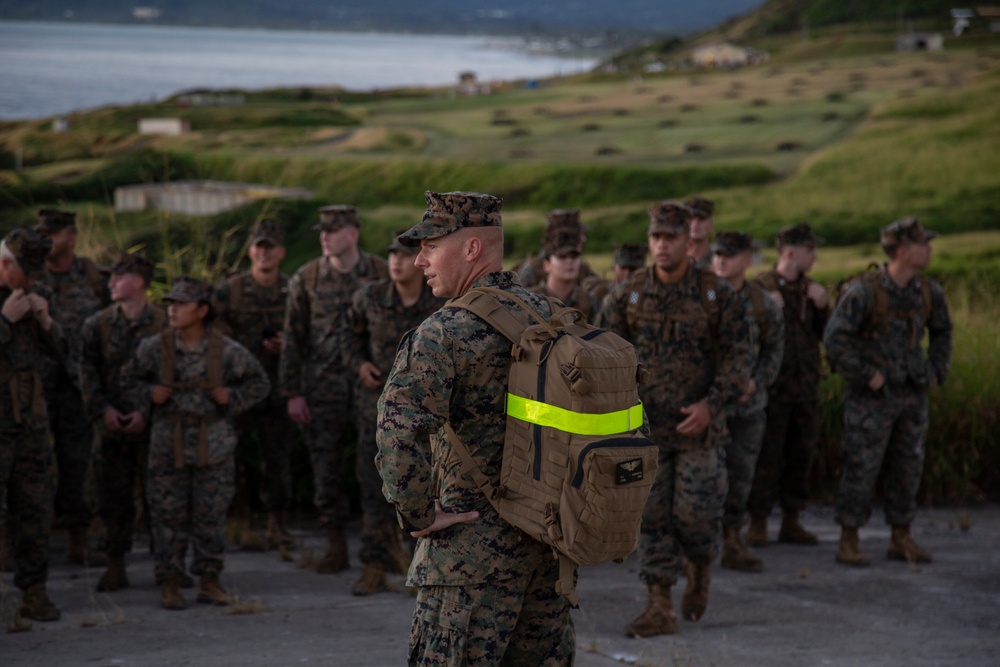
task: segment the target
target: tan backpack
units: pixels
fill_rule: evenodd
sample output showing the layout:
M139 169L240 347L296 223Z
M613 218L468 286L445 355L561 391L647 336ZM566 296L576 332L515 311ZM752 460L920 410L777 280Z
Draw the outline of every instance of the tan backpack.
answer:
M576 605L574 566L621 561L636 549L644 506L656 476L659 449L640 431L645 417L637 388L649 375L637 362L633 345L618 335L586 324L580 312L549 300L552 317L542 317L526 303L505 291L489 288L475 288L446 304L471 311L512 341L512 363L508 383L506 406L507 417L499 485L493 486L449 424L445 430L468 472L505 521L553 548L561 563L557 591ZM513 312L494 297L494 293L515 302L524 312Z

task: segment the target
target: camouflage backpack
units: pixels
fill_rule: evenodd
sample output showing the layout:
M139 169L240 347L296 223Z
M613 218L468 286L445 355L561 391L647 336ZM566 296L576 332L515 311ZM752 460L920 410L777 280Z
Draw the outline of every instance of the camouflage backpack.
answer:
M643 509L657 472L658 448L641 432L644 416L637 385L649 375L637 362L633 345L615 334L586 324L580 311L549 301L552 317L546 318L509 293L491 288L476 288L446 304L473 312L513 342L506 402L507 415L500 481L495 486L481 470L449 424L444 428L464 467L504 520L553 548L561 564L557 591L576 604L574 566L624 560L637 546ZM514 301L524 312L509 310L495 295Z

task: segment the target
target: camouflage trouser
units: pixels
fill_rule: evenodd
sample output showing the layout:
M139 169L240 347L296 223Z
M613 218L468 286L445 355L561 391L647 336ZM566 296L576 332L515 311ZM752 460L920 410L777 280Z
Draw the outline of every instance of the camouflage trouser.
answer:
M378 391L363 389L358 392L355 408L358 440L355 472L359 486L362 517L361 547L359 556L362 563L381 562L390 565L395 565L387 547L390 540L398 541L400 532L394 508L386 499L382 491L382 480L374 461L377 451L376 436Z
M66 528L89 526L93 513L87 493L87 479L93 444L93 431L79 392L67 376L61 375L54 386L46 386L46 400L57 465L57 476L54 506L55 516L59 525Z
M722 522L726 527L740 527L745 520L747 512L747 501L750 494L766 421L766 416L763 409L748 415L734 416L727 418L729 437L725 445L728 486Z
M152 456L150 460L148 494L154 538L156 580L161 581L183 575L185 558L189 543L193 546L194 555L190 571L194 575L217 574L222 572L226 545L225 528L228 509L234 494L235 463L231 456L219 463L202 467L187 465L179 469L174 467L172 457L168 451L166 456Z
M873 495L880 470L885 464L884 490L886 523L893 526L909 526L915 515L917 494L923 470L928 419L926 392L909 387L887 388L876 393L865 390L845 389L844 425L842 445L843 473L837 499L837 521L845 527L857 528L865 524L871 516Z
M474 665L486 667L496 665L552 666L573 664L575 648L575 631L567 598L556 593L554 584L558 578L558 561L553 558L549 547L537 541L534 555L522 565L520 576L504 581L456 586L422 586L419 591L410 635L408 665L443 667Z
M294 429L285 407L279 406L259 406L239 417L236 424L239 437L237 452L238 475L243 479L242 488L259 488L261 501L265 511L288 510L291 505L291 479L290 464ZM259 483L251 485L246 482L251 476ZM254 457L256 447L260 457ZM255 460L261 465L258 469L254 464Z
M645 584L657 583L670 586L676 583L681 564L681 555L714 559L718 552L720 524L727 489L724 451L715 447L699 450L686 451L668 450L661 445L657 475L642 516L639 550L641 562L640 577Z
M818 443L820 416L820 402L780 403L770 401L766 411L766 426L749 499L747 504L750 512L757 515L769 515L777 501L784 511L799 511L807 504L809 496L809 475Z
M309 403L312 420L305 428L306 442L312 462L315 490L314 502L323 526L343 526L350 520L350 508L346 484L346 475L348 471L347 453L350 437L350 417L348 408L350 401L342 403Z
M146 474L149 444L149 432L133 436L102 433L95 447L94 474L98 505L98 513L106 528L106 547L109 554L118 555L128 553L132 550L136 502L140 501L148 516L148 505L146 499ZM138 488L140 497L135 497Z
M7 521L12 530L14 545L15 569L14 584L22 590L47 581L49 564L48 553L52 517L54 460L48 430L6 430L7 425L0 425L0 477L0 498L6 495L8 511Z

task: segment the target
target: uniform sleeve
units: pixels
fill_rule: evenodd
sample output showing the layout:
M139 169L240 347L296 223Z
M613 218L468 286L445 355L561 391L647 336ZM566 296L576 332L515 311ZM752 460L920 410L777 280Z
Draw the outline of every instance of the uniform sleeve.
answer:
M752 378L758 388L767 388L775 381L780 370L785 346L785 324L782 310L772 296L766 290L761 289L765 310L764 315L765 325L761 334L757 364L753 372Z
M943 384L949 373L952 348L952 323L949 311L942 288L936 283L932 282L932 303L931 314L927 324L929 335L928 360L938 384Z
M856 385L866 385L878 370L888 378L888 370L874 365L870 360L870 355L864 353L862 346L869 346L870 342L861 340L862 328L872 313L873 301L870 290L864 281L858 281L844 293L831 314L825 330L823 340L830 366L843 376L846 382Z
M247 349L231 338L226 338L225 364L224 375L226 386L230 391L229 409L230 413L234 417L244 413L267 397L271 388L270 381L266 372L259 362Z
M365 288L361 288L354 293L350 307L346 310L342 325L342 339L343 343L342 354L343 362L351 371L355 377L362 363L370 360L371 356L369 352L369 322L367 318L367 306L369 291Z
M719 304L719 323L717 333L718 360L714 379L705 399L713 415L719 414L727 403L735 403L745 391L750 377L752 354L750 344L750 335L746 308L736 293L731 289L722 289L722 285L729 285L721 282L718 292Z
M627 303L628 293L624 288L616 287L606 296L602 303L595 321L595 325L610 331L633 343L632 337L628 327L625 304Z
M310 304L301 269L290 279L288 289L288 299L283 328L283 344L280 357L279 376L280 394L284 399L303 395L303 365L307 350L309 337Z
M451 344L445 335L437 317L433 315L402 341L378 405L377 452L375 461L383 481L383 492L388 501L395 507L403 527L408 530L421 530L431 525L435 517L434 505L435 495L431 438L443 425L448 417L454 379L456 372Z
M100 314L95 314L85 320L81 332L81 347L79 365L80 388L85 409L91 420L99 419L111 404L109 396L104 385L104 377L101 371L102 361L102 354L100 334Z

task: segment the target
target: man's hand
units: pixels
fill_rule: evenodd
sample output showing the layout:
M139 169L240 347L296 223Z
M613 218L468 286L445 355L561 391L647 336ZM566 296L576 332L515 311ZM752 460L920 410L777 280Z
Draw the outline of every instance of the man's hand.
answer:
M306 425L312 422L311 412L304 396L295 396L288 399L287 406L287 410L290 418L295 422L301 425Z
M738 400L739 403L746 403L757 391L757 386L755 380L751 379L748 384L746 389L744 393Z
M868 387L873 391L878 391L884 387L885 383L885 379L881 372L877 370L874 374L870 379L868 383Z
M164 385L156 385L152 388L151 395L152 404L161 405L167 402L172 395L172 388Z
M38 294L32 293L27 296L31 303L31 310L33 315L44 331L50 331L53 322L49 312L49 305L47 300Z
M118 410L113 407L108 407L102 414L102 422L106 429L111 432L118 432L123 430L122 415Z
M784 300L781 292L777 290L773 291L768 291L769 294L774 300L780 308L784 308Z
M828 295L825 288L820 284L816 282L809 282L807 289L807 296L813 303L815 307L819 310L825 309L828 303Z
M229 404L231 393L230 389L223 387L213 387L210 392L210 397L217 405L226 406Z
M479 518L479 512L475 511L456 513L445 512L442 508L439 501L435 499L435 519L431 526L420 531L414 531L410 533L413 537L418 538L425 537L434 532L439 531L458 523L470 522Z
M134 411L120 417L120 421L123 432L130 435L142 433L147 428L147 421L139 411Z
M32 311L32 303L29 295L28 295L20 288L13 291L5 301L0 312L6 319L12 323L16 323L25 317L28 313Z
M689 436L697 436L704 432L711 422L711 413L707 401L703 400L688 406L680 407L680 412L688 417L678 425L676 430L682 435Z
M358 372L358 376L365 387L371 389L376 389L380 387L382 374L380 370L371 361L364 361L359 367Z

